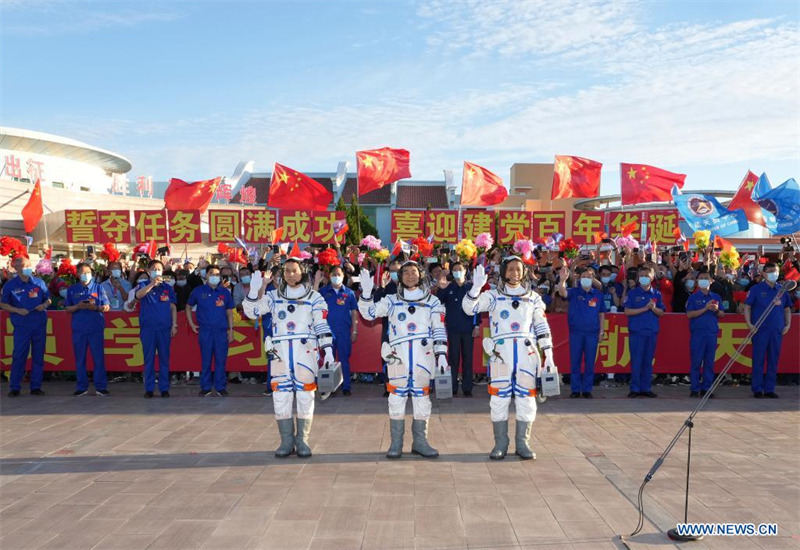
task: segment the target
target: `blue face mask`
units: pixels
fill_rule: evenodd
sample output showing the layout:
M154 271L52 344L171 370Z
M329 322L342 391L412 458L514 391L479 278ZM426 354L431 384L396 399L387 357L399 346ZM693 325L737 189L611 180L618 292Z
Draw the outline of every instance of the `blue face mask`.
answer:
M121 276L121 270L119 269L112 269L111 272L112 277L116 278L120 278Z
M150 276L153 278L161 277L163 273L162 271L161 271L154 270L150 272Z
M390 280L396 283L398 282L398 273L396 272L390 272Z
M251 280L251 276L247 275L241 277L241 282L244 284L249 284Z
M645 286L649 285L651 282L651 278L648 276L640 276L638 280L639 280L640 285Z
M581 287L586 290L590 289L592 286L592 279L590 278L581 278L580 281Z
M91 282L92 278L92 274L90 273L82 273L80 276L80 280L85 284L87 284Z
M206 269L200 269L199 272L199 274L201 278L205 278L206 276Z
M461 270L457 270L459 271L453 271L452 274L454 279L458 281L464 280L465 276L465 272Z
M779 274L776 272L770 272L765 275L767 280L774 283L778 280Z
M218 285L220 282L220 276L216 275L212 275L208 277L208 281L209 285L214 286Z
M691 290L694 288L695 284L695 280L691 279L685 281L685 286L686 284L687 289Z
M738 280L738 284L741 286L745 286L749 285L750 281L749 279L745 278L741 278L739 279Z
M68 288L63 288L59 290L59 295L60 295L62 299L66 299L67 293Z
M602 279L601 278L603 284L607 284L611 282L613 280L613 276L603 276Z
M30 267L23 267L22 270L22 275L29 277L32 275L33 271L34 270Z
M331 276L331 282L332 284L337 286L342 284L343 278L344 277L338 276Z
M710 287L711 281L707 279L701 279L697 281L697 283L698 287L702 289L707 289Z

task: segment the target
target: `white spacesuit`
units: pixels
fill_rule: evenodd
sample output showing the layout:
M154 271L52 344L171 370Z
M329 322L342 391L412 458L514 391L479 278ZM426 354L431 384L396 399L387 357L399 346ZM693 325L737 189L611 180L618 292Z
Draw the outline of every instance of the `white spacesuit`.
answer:
M281 444L275 454L279 457L287 457L296 450L298 457L310 457L311 452L308 442L313 416L319 353L323 349L325 365L333 362L332 343L332 334L327 321L327 305L325 299L312 289L300 260L291 258L284 263L276 290L267 291L259 296L263 280L260 271L255 271L252 276L249 294L242 304L245 315L253 319L271 312L272 319L272 336L265 338L264 348L270 359L274 411L281 437ZM297 429L295 433L292 417L292 403L295 396L297 403Z
M493 459L504 459L508 449L508 417L511 398L515 398L516 420L516 454L524 459L534 459L535 455L529 445L532 424L536 415L536 379L541 373L540 349L545 356L544 366L553 368L552 341L549 325L545 316L545 305L539 295L530 289L525 267L520 258L512 256L501 261L499 285L496 289L480 292L486 281L486 275L482 265L477 267L474 274L472 290L465 295L462 305L466 314L489 312L490 337L484 339L483 347L489 357L488 372L491 381L489 386L491 418L494 430L495 446L489 456Z
M381 352L387 366L388 407L390 420L391 445L386 457L391 458L401 458L402 452L406 403L410 395L412 401L413 411L412 432L413 436L412 453L428 458L436 458L439 452L428 444L427 429L431 411L431 403L429 395L431 378L436 374L435 369L447 370L447 334L444 323L445 311L438 299L431 295L424 279L424 272L415 261L406 261L400 269L397 293L386 296L376 303L372 300L373 280L366 270L361 270L360 279L362 293L358 303L359 311L363 318L370 321L380 317L388 317L388 343L383 344Z

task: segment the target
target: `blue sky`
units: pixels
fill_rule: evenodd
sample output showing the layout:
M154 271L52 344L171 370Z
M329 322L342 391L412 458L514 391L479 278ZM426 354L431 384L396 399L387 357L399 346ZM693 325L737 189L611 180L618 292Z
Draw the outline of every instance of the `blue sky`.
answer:
M578 154L604 162L602 193L619 192L618 162L645 163L688 174L687 189L734 189L747 169L767 172L774 183L800 175L800 19L798 2L663 2L554 0L251 2L0 0L2 124L64 135L124 154L133 162L132 177L148 174L159 180L175 177L194 179L230 174L238 160L256 160L256 171L268 171L275 161L309 172L334 171L339 160L349 160L354 170L354 150L388 145L409 148L414 178L440 178L442 169L453 169L460 180L463 159L487 166L507 180L513 162L551 162L554 154Z

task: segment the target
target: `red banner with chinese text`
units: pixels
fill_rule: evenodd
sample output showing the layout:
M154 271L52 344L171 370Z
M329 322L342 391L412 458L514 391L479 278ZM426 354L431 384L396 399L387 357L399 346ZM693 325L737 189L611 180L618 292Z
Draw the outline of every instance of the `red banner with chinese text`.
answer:
M237 210L216 210L208 209L209 223L209 242L214 243L233 243L237 237L241 237L241 211Z
M516 211L500 210L498 213L497 228L498 226L498 234L497 243L506 245L514 243L517 239L516 235L519 233L526 238L530 238L532 226L532 212L526 211Z
M648 211L644 214L647 227L647 240L662 245L673 245L678 241L674 231L679 225L679 215L677 209L668 209L666 210L654 210Z
M269 209L245 209L243 215L244 242L251 244L271 244L272 233L278 226L278 211Z
M605 213L601 212L588 212L574 211L572 217L571 237L577 245L591 244L595 244L595 235L600 232L604 232L605 217Z
M480 210L469 209L461 211L461 238L474 240L480 233L489 233L494 241L496 235L496 230L495 215L494 211L488 210Z
M168 210L169 230L169 242L172 244L183 244L202 243L201 222L200 212L196 210Z
M391 242L394 243L398 240L407 241L423 236L424 230L425 211L417 210L393 210L391 218Z
M141 371L143 365L137 314L112 312L106 314L105 343L106 367L108 371ZM680 374L688 372L690 362L688 346L674 343L685 343L689 337L688 321L685 315L668 313L662 316L653 372ZM606 314L606 337L600 342L595 373L630 373L627 320L624 314ZM266 371L266 363L262 351L261 330L255 330L253 322L235 314L235 341L230 347L226 370L232 372ZM69 371L75 369L71 337L70 315L62 311L50 311L48 315L47 341L45 352L45 371ZM380 347L380 322L366 323L359 318L359 335L351 354L351 371L356 372L377 372L381 370ZM179 330L172 342L171 371L186 371L199 370L200 354L197 336L189 331L184 316L178 315ZM727 315L720 323L716 357L715 372L719 372L748 333L742 315ZM794 314L789 334L783 338L778 373L800 373L800 314ZM562 375L569 373L569 346L566 314L549 314L548 318L553 336L555 361ZM0 344L0 369L10 369L13 346L13 332L8 313L0 312L0 324L3 328ZM748 373L751 367L752 348L749 344L732 368L731 373ZM485 371L486 359L481 348L481 338L475 338L474 347L476 372ZM482 336L488 335L488 319L484 318Z
M96 243L97 217L97 210L65 210L65 228L67 241L71 243Z
M566 220L566 213L563 211L536 211L532 213L532 219L531 238L535 243L539 243L543 242L553 234L558 233L565 236L567 223Z
M159 244L168 242L167 213L165 210L138 210L134 212L134 229L135 239L137 243L144 243L154 241Z
M425 212L425 228L424 237L433 236L433 244L454 244L458 242L458 210L431 210Z
M99 210L97 218L97 226L95 232L95 241L99 243L112 242L116 244L132 244L131 234L130 211L126 210Z

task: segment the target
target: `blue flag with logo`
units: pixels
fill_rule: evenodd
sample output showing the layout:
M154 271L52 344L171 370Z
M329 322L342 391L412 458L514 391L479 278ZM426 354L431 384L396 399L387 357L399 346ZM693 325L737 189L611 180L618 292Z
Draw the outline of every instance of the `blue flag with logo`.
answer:
M785 235L800 231L800 187L794 178L790 178L777 187L773 189L765 173L762 173L751 194L751 199L760 206L767 228L772 234Z
M677 186L673 186L672 193L673 200L678 210L692 231L709 230L713 234L723 237L747 230L749 225L744 209L729 210L722 206L714 196L700 193L681 193Z

